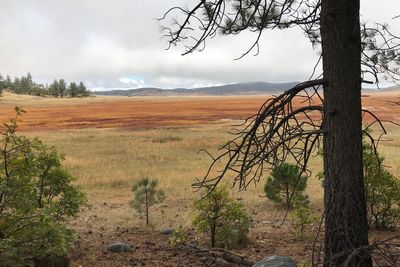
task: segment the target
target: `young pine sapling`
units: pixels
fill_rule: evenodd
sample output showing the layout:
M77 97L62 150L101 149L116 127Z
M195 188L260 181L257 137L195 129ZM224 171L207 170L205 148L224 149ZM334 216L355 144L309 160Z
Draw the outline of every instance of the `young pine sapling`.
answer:
M307 186L307 181L308 177L302 175L298 167L294 165L287 163L283 163L283 164L274 168L267 179L264 187L264 191L269 199L277 203L284 203L286 207L290 209L293 208L293 204L294 198L298 202L308 203L308 196L304 194L304 192Z
M157 190L158 181L157 179L149 180L146 176L132 186L132 191L134 193L134 197L130 203L131 207L135 209L140 215L145 215L146 221L146 225L149 225L149 208L155 204L163 202L165 199L165 193L161 190Z

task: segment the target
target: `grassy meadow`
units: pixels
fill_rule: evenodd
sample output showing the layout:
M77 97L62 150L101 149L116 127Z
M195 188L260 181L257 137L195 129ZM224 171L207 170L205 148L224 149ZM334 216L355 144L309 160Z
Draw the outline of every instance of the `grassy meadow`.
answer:
M130 189L134 182L145 176L159 179L159 187L167 193L167 199L161 206L154 208L152 223L154 227L159 228L177 225L190 225L190 218L191 204L199 195L190 185L198 178L202 178L211 162L210 156L200 150L205 149L215 154L218 148L232 137L227 133L232 127L233 121L193 127L162 127L154 129L75 129L29 132L25 133L32 137L39 137L47 144L56 146L58 150L65 155L65 165L77 179L76 183L81 186L88 195L91 204L97 212L108 218L108 223L121 224L125 226L141 224L134 211L130 209L128 203L132 196ZM255 187L251 185L245 192L238 192L236 187L232 191L237 198L242 198L248 208L259 220L278 221L282 218L284 211L263 197L263 181ZM395 175L400 176L398 153L400 146L400 132L397 126L388 124L387 129L389 133L379 145L379 152L386 157L385 163ZM321 157L314 157L310 165L314 175L309 178L308 193L313 206L317 209L322 208L323 193L319 181L315 178L315 174L322 170L322 161ZM105 206L116 207L111 212L102 208Z

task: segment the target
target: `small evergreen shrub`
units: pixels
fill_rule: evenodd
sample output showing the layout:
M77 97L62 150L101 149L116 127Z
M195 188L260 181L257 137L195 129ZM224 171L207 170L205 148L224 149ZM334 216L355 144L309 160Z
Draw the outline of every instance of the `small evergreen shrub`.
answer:
M213 189L206 189L202 197L202 199L194 202L194 211L193 226L199 234L208 234L210 237L210 242L212 247L219 246L231 247L243 243L247 240L247 234L249 230L251 220L245 209L244 205L231 197L226 186L220 186Z
M289 209L293 207L293 202L295 198L299 202L308 203L308 196L304 194L304 192L307 186L307 176L302 176L298 167L287 163L283 163L283 164L274 168L271 172L269 177L268 177L264 187L264 191L269 199L277 203L282 203Z
M134 194L133 200L131 200L130 205L133 208L142 216L144 215L146 219L146 225L149 225L149 208L155 204L163 202L165 199L165 193L161 190L157 190L158 181L157 179L149 180L146 176L139 181L132 186L132 191Z

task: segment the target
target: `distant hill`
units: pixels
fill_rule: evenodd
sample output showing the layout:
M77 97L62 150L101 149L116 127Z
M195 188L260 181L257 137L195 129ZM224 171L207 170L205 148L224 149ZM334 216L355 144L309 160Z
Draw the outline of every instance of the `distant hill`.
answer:
M384 88L381 88L380 91L400 91L400 86L398 85L393 86Z
M241 83L231 84L219 86L205 87L192 89L182 88L171 89L149 88L132 89L122 90L99 91L95 91L95 95L123 96L166 96L189 95L210 95L214 96L223 95L248 95L269 94L273 94L277 93L282 92L295 86L298 82L277 83L259 82L252 82L250 83Z

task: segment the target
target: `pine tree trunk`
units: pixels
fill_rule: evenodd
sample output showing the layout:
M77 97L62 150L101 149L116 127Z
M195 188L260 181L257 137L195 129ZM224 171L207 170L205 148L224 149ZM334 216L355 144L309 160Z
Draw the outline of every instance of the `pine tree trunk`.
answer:
M325 257L324 266L342 266L354 249L368 245L368 231L364 190L362 163L361 80L361 47L359 14L360 0L322 0L321 13L321 30L323 57L323 67L324 79L328 82L324 88L324 127L327 131L324 138L325 210L326 214L325 229ZM367 252L355 256L348 266L372 266L370 257ZM341 257L336 257L339 253L344 253Z

